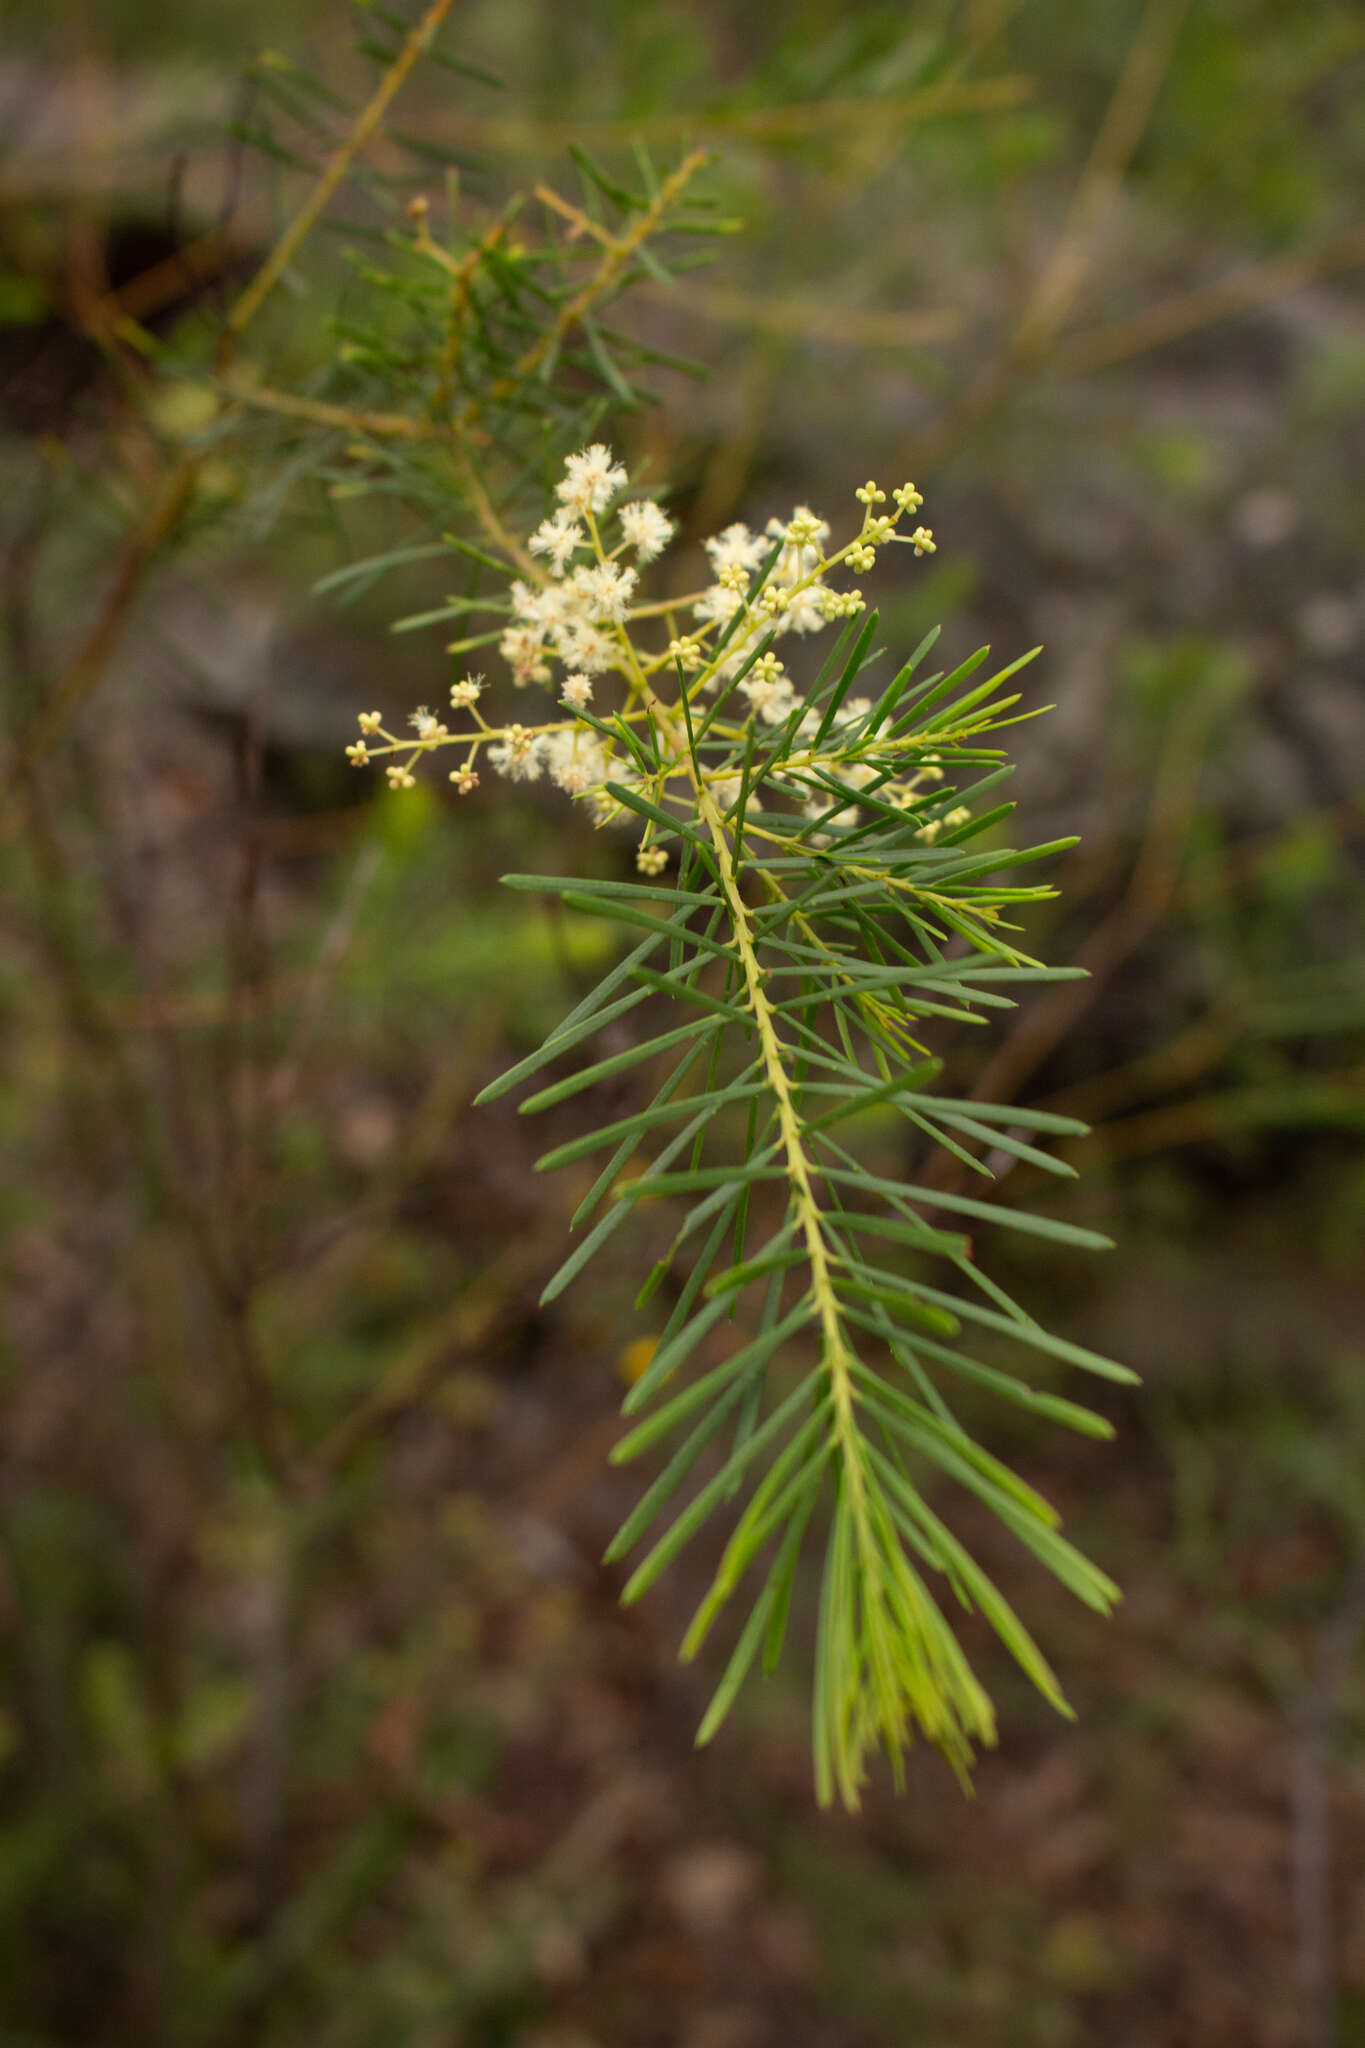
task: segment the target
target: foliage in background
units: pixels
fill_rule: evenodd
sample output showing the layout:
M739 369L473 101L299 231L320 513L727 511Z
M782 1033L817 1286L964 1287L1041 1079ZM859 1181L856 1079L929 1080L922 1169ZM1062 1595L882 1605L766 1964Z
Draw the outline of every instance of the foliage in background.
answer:
M908 648L942 615L958 645L1047 643L1057 717L1019 731L1032 836L1082 830L1060 903L1030 906L1028 950L1092 970L1037 997L999 1038L940 1020L949 1087L1104 1122L1054 1148L1081 1170L1064 1213L1123 1224L1106 1291L1035 1239L998 1244L996 1272L1068 1333L1144 1363L1160 1429L1126 1428L1102 1518L1086 1507L1089 1468L982 1403L962 1411L1079 1520L1084 1544L1135 1592L1121 1634L1071 1625L976 1521L995 1579L1044 1626L1085 1705L1063 1761L1004 1673L1011 1746L975 1814L944 1814L926 1770L894 1820L874 1804L858 1848L789 1812L798 1705L780 1671L723 1751L674 1758L653 1605L621 1636L548 1534L606 1454L598 1362L630 1312L610 1276L537 1314L531 1300L561 1255L516 1122L459 1117L507 1041L529 1050L606 966L587 918L467 907L504 869L570 870L608 858L531 794L470 823L422 797L360 806L333 763L356 702L405 707L431 676L371 623L476 594L435 555L356 603L345 642L287 623L261 655L261 596L387 549L437 544L450 519L389 489L389 437L256 408L221 388L209 428L204 358L269 231L272 194L215 145L228 113L260 132L264 105L177 62L187 32L236 66L245 20L355 105L368 90L329 3L254 10L13 9L37 57L9 66L3 198L3 613L11 732L61 706L34 755L42 803L10 808L2 985L8 1043L3 1531L5 2022L32 2039L611 2039L687 2010L686 1984L759 2011L791 2041L935 2039L1267 2040L1354 2019L1365 1984L1351 1898L1326 1883L1348 1861L1360 1727L1352 1562L1360 1544L1357 1257L1361 1220L1358 773L1347 700L1360 535L1352 434L1364 385L1353 327L1361 23L1352 5L860 8L462 7L457 55L507 76L501 100L437 67L408 79L399 127L460 161L456 234L438 163L377 144L334 199L310 258L243 336L234 376L342 408L374 402L362 362L338 368L327 315L384 269L387 342L437 270L404 208L422 190L443 249L494 224L506 195L580 136L629 183L633 134L667 165L695 140L719 152L707 185L750 224L742 255L680 295L642 280L622 327L717 366L710 383L634 422L629 444L694 540L748 509L843 488L851 445L896 448L896 473L932 477L952 560L882 597L883 637ZM764 1920L740 1913L744 1969L660 1914L679 1814L694 1833L748 1838L813 1946L807 1977L780 1975ZM253 1368L330 1509L264 1500L249 1391ZM1064 248L1056 330L1011 353L1032 294ZM319 170L344 133L331 116L274 139ZM674 1780L664 1816L628 1808L634 1758ZM896 1181L907 1155L886 1120L866 1140ZM595 1493L566 1518L601 1547ZM1009 1185L1027 1207L1041 1170L1018 1162ZM280 165L281 225L304 188ZM200 1225L233 1251L225 1286Z

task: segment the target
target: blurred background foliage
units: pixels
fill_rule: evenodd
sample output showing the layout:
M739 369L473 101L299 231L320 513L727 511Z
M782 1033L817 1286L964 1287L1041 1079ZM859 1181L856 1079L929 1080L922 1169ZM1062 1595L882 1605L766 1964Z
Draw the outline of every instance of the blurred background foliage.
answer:
M8 750L0 943L5 1298L0 1377L0 2040L48 2044L591 2044L1319 2048L1365 2040L1364 952L1365 540L1365 22L1349 0L977 0L744 8L634 0L459 5L392 115L222 380L211 367L230 307L417 15L407 4L11 0L0 78L0 595ZM907 647L941 617L954 659L988 639L1005 658L1040 640L1015 789L1035 837L1083 834L1031 939L1092 975L1034 1000L988 1042L943 1041L954 1081L1094 1119L1068 1211L1120 1240L1102 1266L1023 1240L1007 1281L1054 1326L1143 1370L1110 1451L988 1423L1128 1596L1114 1625L1075 1614L984 1526L973 1538L1052 1651L1082 1718L1061 1728L980 1642L1005 1730L969 1808L934 1757L857 1824L812 1812L798 1684L775 1678L703 1758L689 1744L707 1678L672 1663L689 1576L624 1617L598 1557L626 1496L604 1462L640 1332L627 1283L534 1306L560 1255L565 1195L535 1180L517 1117L467 1102L602 966L603 934L494 892L500 871L625 859L539 792L453 806L361 788L339 756L358 707L403 709L443 688L442 626L391 637L393 619L444 605L451 558L419 553L386 576L314 586L364 557L438 544L460 481L340 422L271 413L242 384L352 409L375 405L367 347L413 318L407 198L472 235L541 178L585 205L571 143L629 182L638 140L662 166L704 146L715 260L622 302L623 347L704 364L649 372L659 402L606 420L696 537L807 500L829 514L867 473L926 487L940 554L883 591L884 639ZM583 349L561 377L570 410L612 382Z

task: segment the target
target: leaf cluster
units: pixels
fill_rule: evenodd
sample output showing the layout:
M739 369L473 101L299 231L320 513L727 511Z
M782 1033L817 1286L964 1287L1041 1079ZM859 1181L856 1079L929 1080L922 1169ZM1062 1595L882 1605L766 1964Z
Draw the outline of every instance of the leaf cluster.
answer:
M965 1773L975 1746L994 1739L994 1715L933 1590L984 1616L1047 1699L1066 1706L1043 1652L931 1499L945 1480L981 1503L1078 1597L1103 1613L1116 1588L1059 1533L1056 1509L976 1441L953 1412L953 1387L982 1388L1047 1420L1102 1438L1108 1421L1030 1380L1030 1354L1123 1382L1127 1369L1049 1334L981 1269L970 1232L985 1224L1087 1249L1107 1241L1073 1223L873 1172L856 1149L858 1122L892 1118L920 1156L942 1147L990 1183L980 1148L1066 1175L1045 1141L1082 1128L1066 1117L938 1095L926 1028L1011 1007L1014 989L1060 977L1011 942L1011 911L1044 891L1012 876L1058 846L983 851L976 842L1009 811L981 804L1010 771L988 739L1017 701L1000 692L1012 669L973 683L979 655L950 674L918 677L931 637L873 701L850 694L872 661L876 615L846 629L814 687L781 725L725 725L725 703L744 671L704 710L679 676L679 702L617 732L633 769L609 793L678 856L677 883L506 878L621 925L632 947L540 1047L484 1092L493 1097L554 1066L629 1013L668 997L664 1028L540 1087L521 1108L543 1112L646 1063L658 1079L640 1108L553 1147L539 1167L596 1167L572 1220L582 1235L545 1290L549 1300L584 1272L643 1204L678 1203L677 1227L639 1294L673 1296L648 1365L625 1402L633 1426L614 1452L619 1463L659 1451L665 1460L607 1552L612 1560L641 1552L623 1594L632 1602L719 1516L730 1522L721 1558L682 1645L694 1657L732 1602L744 1613L698 1738L715 1734L752 1667L772 1673L784 1648L799 1562L823 1499L828 1510L813 1687L815 1772L819 1797L856 1805L870 1751L885 1749L899 1778L904 1747L919 1731ZM1007 1370L974 1355L973 1340L1013 1346L1021 1361Z
M279 380L238 372L221 379L228 396L255 417L261 487L252 502L257 529L268 526L296 481L320 482L331 507L365 499L385 515L392 543L324 580L324 587L353 599L391 568L456 552L481 559L458 530L490 514L487 478L495 477L499 520L541 505L565 452L591 438L606 411L636 411L658 399L648 380L660 368L697 376L699 366L643 338L619 320L618 303L639 283L668 286L708 257L709 238L735 228L696 182L706 158L698 150L665 167L640 142L630 153L628 174L618 173L576 147L570 151L581 190L569 197L544 185L500 199L477 158L388 124L382 170L356 156L340 186L347 202L318 222L341 236L346 280L311 368L294 359ZM305 69L272 51L257 62L252 114L237 130L283 178L316 167L359 117ZM372 5L361 54L392 66L400 19ZM477 89L498 83L433 45L422 52Z

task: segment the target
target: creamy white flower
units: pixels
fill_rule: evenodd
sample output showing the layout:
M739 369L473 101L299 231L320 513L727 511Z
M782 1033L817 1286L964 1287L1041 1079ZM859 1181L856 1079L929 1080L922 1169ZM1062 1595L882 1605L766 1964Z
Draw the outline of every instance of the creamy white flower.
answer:
M551 780L561 789L575 797L602 786L608 772L606 756L600 741L592 732L580 729L552 734L545 739L544 756Z
M570 623L561 634L558 645L559 658L568 666L591 677L611 668L619 650L611 638L598 627L582 619Z
M813 584L808 587L789 594L777 617L776 630L780 633L791 631L803 636L820 630L827 624L823 601L823 585Z
M662 846L641 846L637 849L636 866L638 871L651 876L656 876L664 872L668 864L668 853Z
M795 693L790 678L781 673L765 670L759 665L741 681L739 687L763 722L769 725L778 725L788 716L795 702Z
M625 467L614 464L610 450L603 443L595 443L566 459L566 477L556 486L556 495L571 512L600 514L606 510L614 496L629 481Z
M421 706L410 715L408 722L414 730L420 742L430 742L447 736L448 728L434 716L427 707Z
M637 559L642 564L650 562L659 556L671 538L674 530L672 523L654 501L646 499L625 504L618 510L622 534L627 544L635 550Z
M515 684L519 687L525 687L534 682L549 681L550 671L544 659L543 637L535 627L512 626L504 633L499 644L499 651L511 670Z
M562 699L567 706L576 711L581 711L592 700L593 686L589 677L582 673L572 673L564 679L561 692Z
M703 544L717 576L728 567L737 566L748 572L757 569L767 557L769 548L764 539L751 533L749 527L741 521L728 526L720 535L705 540Z
M587 608L585 594L577 586L577 578L586 572L579 570L572 581L533 587L517 579L511 586L514 615L519 621L536 627L544 638L561 631L571 620L585 616Z
M545 737L518 724L507 727L504 740L490 747L488 758L497 772L509 779L532 782L539 779L544 765Z
M472 708L482 693L484 685L482 676L467 676L451 686L450 699L452 707L458 709Z
M727 624L742 607L743 599L739 593L717 583L708 588L694 604L692 608L694 616L704 621L722 625Z
M790 586L813 574L819 568L822 544L829 536L830 526L804 505L794 509L791 521L785 523L776 519L769 520L766 531L770 540L782 540L784 544L773 573L778 582Z
M528 541L529 551L534 555L545 555L549 557L557 574L562 576L575 550L584 544L586 537L583 527L576 522L572 507L562 504L554 515L542 523Z
M578 571L574 580L550 586L543 594L543 601L539 607L539 624L546 637L553 643L560 643L566 634L591 621L592 605L588 593L577 585L577 575L584 572Z
M620 624L625 620L634 588L638 580L637 572L630 568L622 568L610 561L588 567L581 567L574 571L571 587L582 603L587 616L596 623Z

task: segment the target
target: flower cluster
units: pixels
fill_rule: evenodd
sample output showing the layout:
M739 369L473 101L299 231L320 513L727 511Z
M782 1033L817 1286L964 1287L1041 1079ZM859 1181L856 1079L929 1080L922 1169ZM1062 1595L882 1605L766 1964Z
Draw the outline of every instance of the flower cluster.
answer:
M912 810L924 804L944 772L931 755L890 757L885 739L869 729L873 704L854 698L828 718L802 707L799 687L775 647L787 635L801 639L863 610L861 590L833 585L836 570L866 574L886 545L900 542L921 556L935 548L929 528L899 531L924 502L912 483L887 494L872 480L855 492L864 512L857 533L831 553L829 523L805 505L757 532L739 521L703 543L711 581L676 600L639 601L640 571L660 557L675 534L669 516L649 497L622 499L629 477L604 443L568 456L553 511L514 553L499 651L517 689L543 686L556 695L565 718L494 726L482 715L483 677L464 676L450 687L450 705L466 722L455 731L424 706L412 715L409 740L385 731L378 712L360 715L361 738L346 750L357 767L383 756L391 785L410 788L419 757L447 745L464 750L449 779L461 795L477 788L479 760L512 782L547 779L570 796L590 799L599 822L621 817L624 806L610 788L637 788L657 807L699 801L704 789L724 814L738 799L748 730L784 732L789 743L764 785L816 821L852 825L853 807L839 802L832 785L856 795L875 788L880 800ZM706 716L710 752L703 765L687 743L679 698L719 697ZM642 873L657 874L668 858L651 824L637 857ZM918 829L926 843L966 818L940 805ZM645 770L631 733L648 738L657 753L655 772ZM611 677L617 685L605 706L598 695Z

